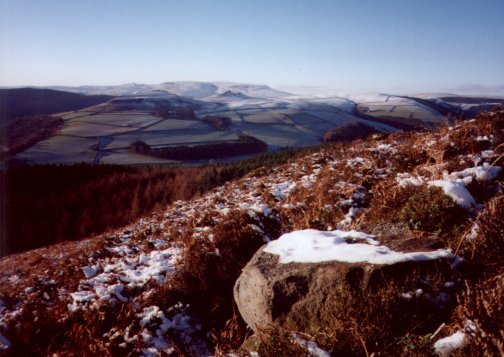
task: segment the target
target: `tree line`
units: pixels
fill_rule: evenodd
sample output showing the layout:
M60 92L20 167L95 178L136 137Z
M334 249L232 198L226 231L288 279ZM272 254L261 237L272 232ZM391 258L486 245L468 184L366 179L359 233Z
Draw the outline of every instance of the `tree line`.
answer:
M130 150L135 153L173 160L185 161L188 160L196 160L213 159L252 154L266 151L268 145L260 140L251 136L241 135L236 141L228 142L221 142L190 146L183 145L179 146L169 146L157 148L153 148L143 141L138 140L130 144Z
M289 149L268 153L246 160L234 163L194 167L168 167L158 166L142 167L96 164L15 166L0 172L0 256L28 250L68 240L77 240L128 224L156 209L164 206L176 200L185 200L202 194L213 188L240 177L260 167L270 168L289 161L311 149Z

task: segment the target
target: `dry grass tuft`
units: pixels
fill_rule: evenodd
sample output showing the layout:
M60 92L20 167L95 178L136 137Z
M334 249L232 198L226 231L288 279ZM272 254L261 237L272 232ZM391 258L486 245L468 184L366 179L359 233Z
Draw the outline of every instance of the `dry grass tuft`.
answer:
M482 276L487 278L504 272L504 220L501 218L504 217L504 195L500 195L492 199L486 204L486 208L480 216L475 225L475 236L468 240L466 239L462 246L465 255L471 263L475 265Z
M468 285L457 311L459 320L459 329L467 328L467 320L471 321L477 329L471 332L469 339L469 343L463 350L459 352L459 356L500 356L504 355L504 308L503 304L504 298L504 273L497 276L482 283L475 287Z

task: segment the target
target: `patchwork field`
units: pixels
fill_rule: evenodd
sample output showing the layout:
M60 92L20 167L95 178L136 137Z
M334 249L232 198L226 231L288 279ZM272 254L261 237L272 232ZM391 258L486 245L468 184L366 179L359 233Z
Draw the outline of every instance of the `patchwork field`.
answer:
M357 111L362 114L368 116L384 120L389 120L391 124L399 121L404 124L418 125L425 124L429 126L434 126L442 123L445 117L441 112L421 103L409 98L395 97L387 96L381 101L360 102L356 107Z
M264 142L270 150L286 147L301 147L319 144L328 131L351 122L358 122L379 131L390 133L398 130L407 130L419 126L433 127L446 121L449 114L456 114L466 108L472 109L502 102L497 100L427 94L416 97L405 97L382 94L372 94L305 98L263 87L255 87L239 86L245 92L233 92L239 87L226 85L203 86L195 82L190 84L191 91L183 90L171 92L154 92L148 95L125 95L75 111L53 114L63 119L63 124L53 136L39 142L19 154L14 158L31 163L69 163L80 162L130 164L172 164L177 162L139 154L130 150L130 145L135 142L141 142L153 148L202 145L236 141L242 135L252 136ZM231 151L229 159L234 155Z
M97 144L97 140L90 138L83 138L60 135L56 135L48 139L40 142L16 156L19 160L25 160L29 163L44 164L69 164L83 162L94 162L97 152L92 147Z

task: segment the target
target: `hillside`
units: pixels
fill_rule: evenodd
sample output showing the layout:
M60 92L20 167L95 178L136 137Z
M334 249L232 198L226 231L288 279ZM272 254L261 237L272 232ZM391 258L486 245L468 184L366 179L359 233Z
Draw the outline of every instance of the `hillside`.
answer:
M34 88L15 88L13 89L0 89L0 101L1 105L0 122L4 123L12 119L21 117L64 112L77 110L105 102L113 98L106 95L86 95L79 93L72 93L48 89Z
M13 89L0 89L0 157L2 158L15 155L29 148L38 142L50 138L65 124L62 119L51 114L77 110L108 101L113 98L105 95L86 95L78 93L72 93L47 89L27 88L17 88Z
M93 164L16 166L0 172L0 195L2 199L4 211L0 211L1 220L5 223L0 231L0 256L16 253L41 247L68 240L78 240L94 234L99 234L135 221L156 207L162 207L176 200L185 200L190 199L226 182L243 176L250 171L262 166L269 167L284 163L308 150L292 149L260 155L250 159L222 165L168 167L164 166L137 166Z
M459 348L457 356L498 355L503 353L504 237L503 214L504 112L481 114L475 119L431 130L375 134L365 140L333 144L279 166L258 169L235 181L229 182L193 200L174 202L123 228L78 242L69 242L5 257L0 260L0 347L5 355L188 355L252 355L246 351L255 350L260 356L285 355L341 355L350 351L355 355L370 356L425 355L450 355L450 341ZM309 229L335 232L355 230L372 236L373 244L381 245L381 251L422 252L431 249L443 249L451 264L450 280L438 291L422 280L422 288L412 291L393 290L390 301L374 301L387 306L443 302L443 308L423 322L421 310L403 320L405 328L388 326L386 312L381 315L365 315L373 301L362 295L348 295L349 304L364 316L347 325L313 326L313 330L299 331L276 329L262 332L250 348L239 350L240 345L250 334L233 303L233 287L243 268L260 247L286 233Z

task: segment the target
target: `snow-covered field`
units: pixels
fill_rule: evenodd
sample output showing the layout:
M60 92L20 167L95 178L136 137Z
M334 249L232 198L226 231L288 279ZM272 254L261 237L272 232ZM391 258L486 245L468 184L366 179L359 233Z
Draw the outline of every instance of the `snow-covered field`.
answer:
M473 109L481 104L467 103L447 94L419 94L423 102L414 98L377 93L361 94L347 94L338 96L322 95L299 95L276 90L266 86L218 82L214 83L196 82L168 82L156 85L130 84L119 86L106 86L66 87L57 89L90 94L110 94L121 96L110 102L73 112L61 114L66 123L57 135L39 143L17 156L31 163L44 163L103 162L119 164L129 162L149 164L160 161L146 156L128 159L128 153L123 152L134 140L142 140L151 145L161 146L202 144L224 140L233 140L242 134L255 136L266 143L271 150L283 147L299 147L318 144L328 130L350 121L358 121L386 133L419 125L435 126L446 121L444 114L450 108L454 110ZM177 108L193 109L194 118L172 117L166 119L156 115L156 111ZM231 123L225 130L215 128L204 122L206 115L217 116L230 119ZM105 147L96 144L105 136L112 141ZM488 100L484 105L496 104L496 100ZM83 148L84 138L89 139L89 145ZM97 156L97 147L101 151ZM431 104L425 105L427 99Z

